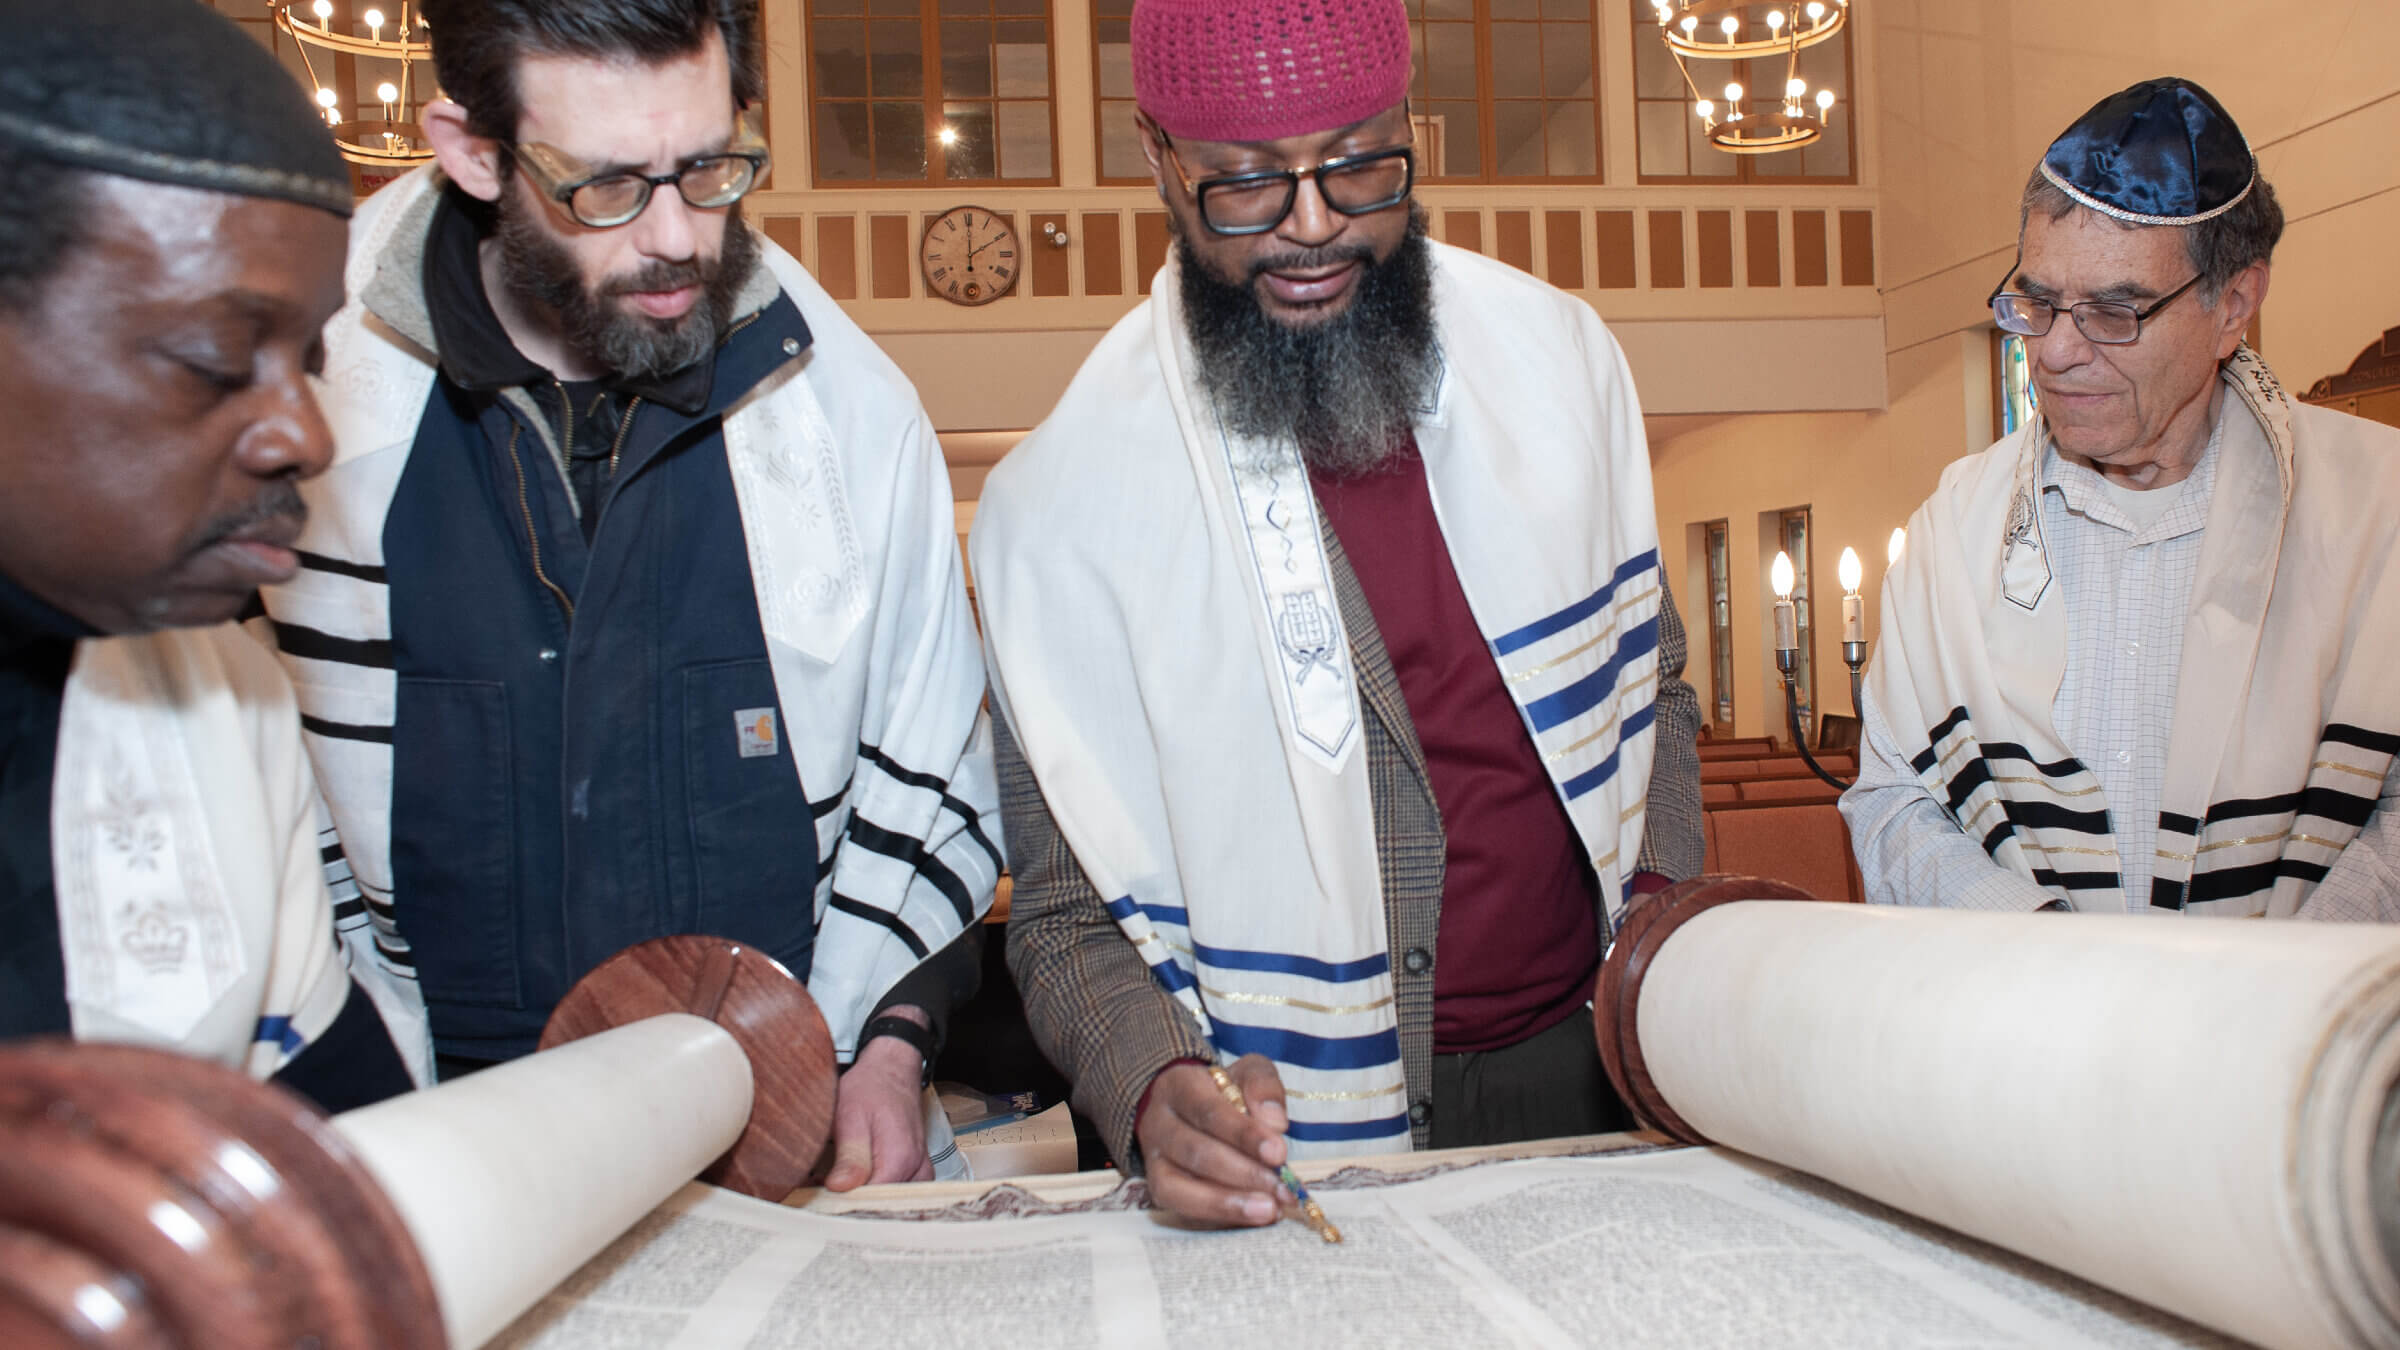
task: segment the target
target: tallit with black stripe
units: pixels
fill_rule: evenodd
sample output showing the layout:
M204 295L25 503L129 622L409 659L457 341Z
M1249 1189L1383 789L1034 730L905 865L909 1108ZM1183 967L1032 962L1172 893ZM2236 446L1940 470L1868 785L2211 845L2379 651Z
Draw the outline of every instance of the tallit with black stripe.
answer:
M761 267L742 303L763 308L779 286L803 312L814 343L760 383L724 416L724 433L771 669L814 828L761 846L814 847L819 861L813 965L808 982L844 1059L872 1007L897 980L989 910L1002 861L980 646L965 596L947 476L931 426L906 378L785 251L761 238ZM420 285L422 246L442 179L428 168L385 188L358 213L346 280L352 300L326 328L327 371L316 387L337 444L334 466L301 489L312 507L297 579L264 595L274 637L297 690L306 740L339 835L324 854L348 939L407 971L406 897L393 895L390 850L396 680L382 542L384 522L436 375Z
M2400 485L2400 432L2292 401L2260 357L2245 346L2223 365L2225 439L2188 615L2170 734L2152 890L2129 906L2221 915L2294 915L2372 814L2400 743ZM1910 523L1908 553L1885 579L1883 636L1868 680L1921 783L1991 856L2079 910L2126 910L2108 802L2097 778L2064 744L2052 717L2068 649L2066 602L2041 538L2038 471L2049 432L2038 416L2029 427L1953 467Z

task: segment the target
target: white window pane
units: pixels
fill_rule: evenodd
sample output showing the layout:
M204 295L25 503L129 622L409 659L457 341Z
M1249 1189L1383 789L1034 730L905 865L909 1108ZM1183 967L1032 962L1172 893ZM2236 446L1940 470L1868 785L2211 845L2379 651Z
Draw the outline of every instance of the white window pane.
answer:
M1053 173L1049 106L1047 102L1008 102L1000 105L998 112L998 135L1001 175L1005 179L1046 179Z
M1686 123L1698 120L1686 104L1643 102L1637 106L1637 131L1640 173L1656 176L1680 176L1689 172L1686 163Z

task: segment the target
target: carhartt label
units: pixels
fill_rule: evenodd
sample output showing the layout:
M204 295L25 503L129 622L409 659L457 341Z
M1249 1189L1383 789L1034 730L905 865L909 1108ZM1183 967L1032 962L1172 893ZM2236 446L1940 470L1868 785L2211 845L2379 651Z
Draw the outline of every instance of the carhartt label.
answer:
M774 757L779 751L778 714L774 707L740 710L735 713L739 753L742 758Z

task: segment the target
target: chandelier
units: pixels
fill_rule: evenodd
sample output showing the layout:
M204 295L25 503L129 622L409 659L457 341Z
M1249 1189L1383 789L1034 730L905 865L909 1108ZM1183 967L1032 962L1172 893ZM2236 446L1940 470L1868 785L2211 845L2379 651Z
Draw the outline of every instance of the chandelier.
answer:
M1757 0L1651 0L1662 38L1677 63L1712 145L1734 154L1760 154L1791 150L1818 140L1823 133L1837 96L1832 89L1818 89L1812 97L1798 70L1798 52L1836 36L1846 24L1850 0L1808 0L1804 3L1761 3ZM1770 107L1745 107L1746 90L1737 79L1722 85L1723 110L1703 85L1716 89L1714 78L1694 77L1694 62L1770 61L1783 57L1784 86L1781 101Z
M414 64L430 58L431 46L421 14L411 24L411 0L395 0L398 22L389 26L384 11L368 7L359 17L370 33L365 38L333 26L333 0L314 0L307 7L309 18L302 17L303 0L287 0L274 6L275 25L295 41L309 76L309 82L342 156L349 162L370 168L406 170L433 158L421 128L407 117L407 110L415 104ZM319 75L312 49L334 59L343 56L397 64L397 78L382 80L374 90L383 112L379 119L345 120L338 110L340 98L331 82ZM385 27L393 27L394 37L384 37Z

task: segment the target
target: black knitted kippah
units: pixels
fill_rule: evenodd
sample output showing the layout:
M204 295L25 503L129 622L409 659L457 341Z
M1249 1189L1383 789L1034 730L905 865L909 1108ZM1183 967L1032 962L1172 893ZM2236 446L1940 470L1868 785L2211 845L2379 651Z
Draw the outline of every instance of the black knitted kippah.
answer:
M0 0L0 136L43 157L93 170L151 181L296 202L349 216L353 202L349 175L327 128L297 83L265 49L231 21L193 0Z

